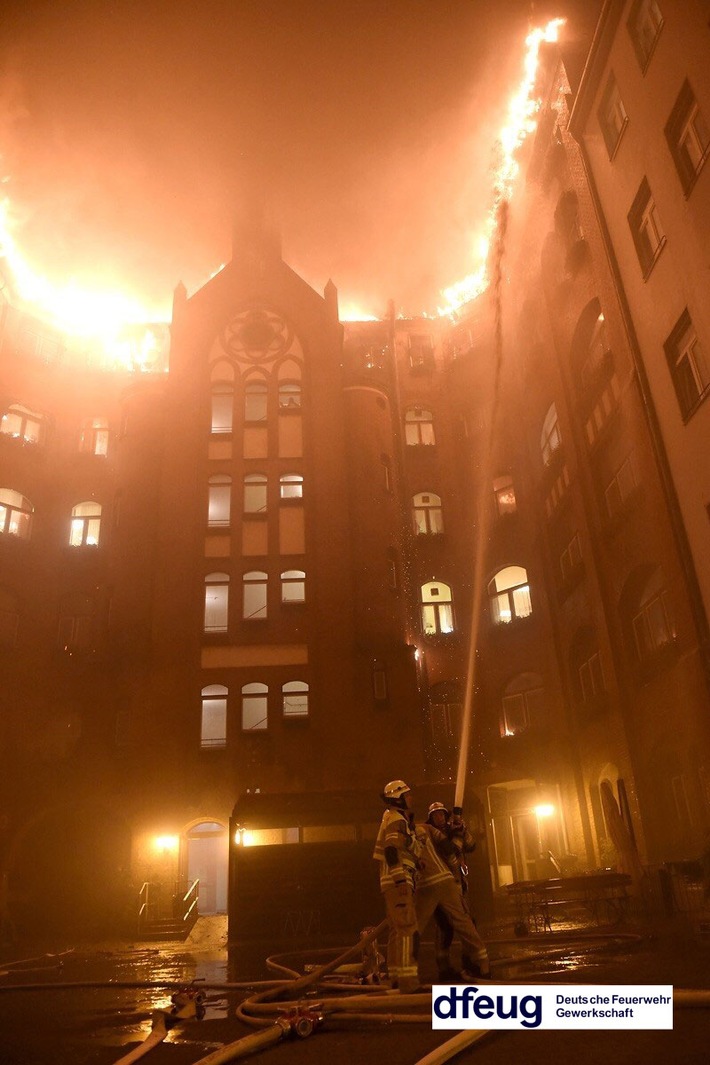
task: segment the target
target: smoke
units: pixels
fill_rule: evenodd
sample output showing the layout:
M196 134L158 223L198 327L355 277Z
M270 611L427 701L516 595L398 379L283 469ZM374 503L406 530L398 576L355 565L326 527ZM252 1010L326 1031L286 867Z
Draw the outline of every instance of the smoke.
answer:
M390 296L404 313L434 312L440 290L471 271L473 246L491 204L491 159L510 91L518 80L529 6L521 1L490 11L475 0L460 3L353 0L336 5L212 2L178 10L161 3L94 5L77 2L54 6L27 0L4 25L0 38L0 156L18 239L36 269L56 281L68 279L126 289L152 307L168 308L172 289L181 279L192 292L230 255L231 221L246 181L257 179L283 232L284 258L318 290L331 276L344 297L379 315Z

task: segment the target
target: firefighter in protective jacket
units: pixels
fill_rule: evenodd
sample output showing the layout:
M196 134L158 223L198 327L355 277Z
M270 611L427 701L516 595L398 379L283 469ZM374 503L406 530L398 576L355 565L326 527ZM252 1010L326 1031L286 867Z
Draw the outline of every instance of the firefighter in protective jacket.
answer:
M380 868L380 887L384 897L389 926L387 960L390 979L405 993L418 990L417 953L417 918L414 902L415 878L420 848L415 832L411 810L411 791L403 780L394 780L387 784L382 795L386 807L379 830L373 855Z

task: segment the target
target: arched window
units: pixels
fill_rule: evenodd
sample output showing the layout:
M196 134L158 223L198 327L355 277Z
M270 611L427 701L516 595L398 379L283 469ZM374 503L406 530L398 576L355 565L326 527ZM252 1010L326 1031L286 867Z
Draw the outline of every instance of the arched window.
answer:
M95 637L95 601L91 597L78 594L72 594L63 598L61 605L58 632L58 648L70 654L92 651L94 647Z
M249 380L245 386L244 405L244 419L248 422L260 422L267 420L267 385L265 381L261 380Z
M288 719L307 718L309 713L309 685L300 681L292 681L282 685L282 696L283 716Z
M301 603L305 601L305 572L298 570L288 570L281 573L281 599L282 603Z
M201 721L200 746L204 748L222 748L226 746L227 724L227 707L228 687L217 684L212 684L202 688L201 695Z
M29 500L18 492L10 489L2 488L0 492L0 534L12 535L24 539L30 539L31 518L34 508Z
M70 536L70 545L74 547L91 546L98 546L100 537L102 507L98 502L89 500L78 504L72 509Z
M534 725L541 724L544 718L545 696L541 678L534 672L519 674L509 682L504 691L502 702L501 735L505 737L518 735Z
M265 513L267 509L267 479L266 475L259 473L245 475L244 480L244 514L251 514Z
M80 447L82 452L103 457L107 456L109 432L107 419L98 417L85 421L82 430Z
M211 392L211 434L217 434L232 433L233 424L233 385L228 382L217 382L212 385Z
M510 566L499 571L488 585L492 619L495 624L503 624L510 623L513 619L526 617L531 614L532 608L526 570L522 567L516 566Z
M41 414L34 412L18 403L9 407L0 420L0 433L22 440L27 443L40 443L42 435L44 420Z
M292 410L300 410L302 401L302 391L300 382L294 381L283 381L279 383L279 410L282 412Z
M549 465L552 459L553 454L561 446L561 438L558 421L558 416L554 402L550 407L544 421L540 441L540 445L543 461L545 465Z
M228 631L229 574L216 572L208 574L205 578L204 632L209 633L219 633Z
M0 647L11 648L15 646L19 622L18 597L6 588L0 588Z
M405 414L405 439L407 445L425 445L430 446L435 444L435 438L432 411L416 407L407 410Z
M418 494L413 497L413 516L415 533L419 535L434 535L444 533L441 499L437 494L427 492Z
M208 527L228 527L230 523L231 497L231 488L232 480L230 476L225 474L216 474L209 477L208 488Z
M439 582L430 582L421 586L422 622L424 635L448 634L454 631L451 588L446 584Z
M266 573L261 571L251 571L243 575L243 620L262 620L267 618L267 585L268 577Z
M280 480L280 499L301 499L303 496L303 476L299 474L290 473L281 475Z
M493 481L493 488L496 504L497 512L499 516L506 514L515 513L517 506L513 479L509 476L504 476L498 478Z
M261 683L251 683L243 686L241 690L242 696L242 730L247 731L257 731L266 729L268 724L268 686Z

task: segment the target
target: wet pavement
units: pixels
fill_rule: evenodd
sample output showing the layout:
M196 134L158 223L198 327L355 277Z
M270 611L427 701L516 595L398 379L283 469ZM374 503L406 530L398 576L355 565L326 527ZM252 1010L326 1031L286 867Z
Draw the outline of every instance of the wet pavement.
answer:
M150 1065L193 1065L215 1048L254 1032L234 1017L235 1007L249 992L209 987L230 982L275 979L264 963L267 956L287 950L286 964L325 960L306 947L300 952L295 943L243 943L227 949L226 918L201 918L187 942L162 945L143 943L77 946L69 953L50 957L37 950L0 954L0 1062L11 1065L113 1065L150 1034L152 1010L169 1008L173 986L199 981L205 986L205 1018L183 1023L143 1059ZM487 929L496 979L514 981L590 983L672 983L677 988L710 988L710 937L694 934L686 926L667 923L663 927L613 930L607 935L578 940L561 939L559 934L515 939L506 927ZM549 1062L552 1057L582 1065L610 1058L614 1065L642 1062L648 1065L710 1061L710 1009L676 1009L673 1032L579 1032L531 1031L492 1034L453 1060L492 1065L520 1058L527 1063ZM327 1026L307 1039L285 1041L259 1052L252 1060L333 1065L334 1061L413 1065L451 1034L432 1031L428 1021L418 1025L353 1023L346 1029ZM430 945L425 944L421 961L422 977L431 981L435 975Z

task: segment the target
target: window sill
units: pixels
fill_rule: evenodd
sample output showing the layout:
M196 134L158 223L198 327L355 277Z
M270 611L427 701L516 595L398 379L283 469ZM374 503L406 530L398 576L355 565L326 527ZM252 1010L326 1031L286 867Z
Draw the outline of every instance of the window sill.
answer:
M709 144L700 160L696 169L691 177L684 182L681 174L681 181L683 181L683 189L685 200L689 198L710 155L710 144Z
M624 120L623 124L616 141L609 152L609 161L613 162L619 150L620 145L623 140L626 130L629 124L628 115Z

